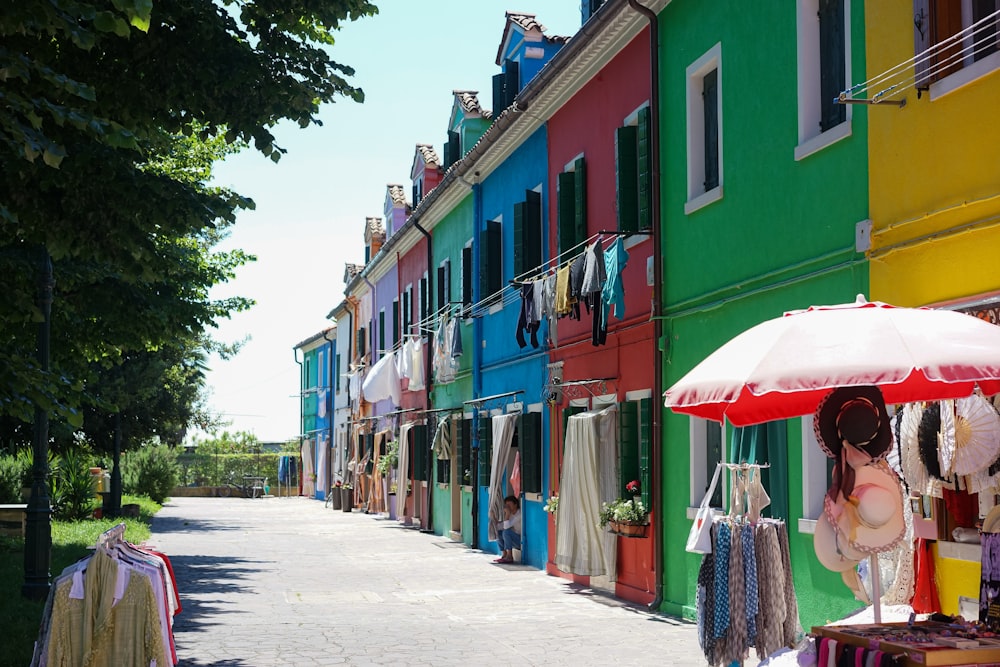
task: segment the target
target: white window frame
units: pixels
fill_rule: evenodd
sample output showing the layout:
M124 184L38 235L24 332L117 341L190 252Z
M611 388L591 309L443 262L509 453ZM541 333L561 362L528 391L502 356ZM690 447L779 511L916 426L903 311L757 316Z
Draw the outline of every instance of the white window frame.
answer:
M687 67L686 72L687 179L688 195L684 208L685 214L689 214L722 198L724 181L723 118L723 78L721 41ZM705 130L704 126L703 79L712 69L717 70L717 84L718 162L719 184L707 192L704 188L705 163L704 158Z
M462 312L466 314L465 321L467 323L471 322L471 306L474 305L474 288L476 277L474 269L474 241L471 237L463 246L459 256L459 262L461 269L461 277L462 281L460 289L460 299L462 302ZM466 313L466 308L465 299L466 295L464 290L465 280L465 271L464 250L469 249L470 265L468 268L470 275L471 289L472 293L468 295L469 299L468 311Z
M604 395L600 395L593 397L591 403L593 411L594 410L602 409L617 404L617 394L606 394Z
M1000 68L1000 51L975 62L971 54L963 58L963 68L931 84L929 92L932 101L955 91ZM962 0L962 28L965 29L972 25L972 0ZM962 44L962 48L972 47L972 37L967 37Z
M846 120L825 131L819 130L822 115L820 74L821 70L820 35L818 18L819 0L796 0L797 46L798 137L798 142L794 150L794 159L798 161L850 136L852 132L853 106L846 105ZM845 70L845 82L851 82L851 0L844 0Z
M689 505L686 516L690 519L694 519L705 493L705 489L710 481L707 469L707 434L709 428L721 429L722 457L722 462L726 462L726 430L724 424L695 417L689 417L689 460L690 464L689 473L690 484L689 491ZM720 474L719 484L722 488L722 496L724 505L728 505L728 470L724 467Z
M799 533L811 534L815 532L816 522L823 512L824 500L828 486L827 473L827 458L816 438L811 417L801 417L802 482L802 516L798 522Z

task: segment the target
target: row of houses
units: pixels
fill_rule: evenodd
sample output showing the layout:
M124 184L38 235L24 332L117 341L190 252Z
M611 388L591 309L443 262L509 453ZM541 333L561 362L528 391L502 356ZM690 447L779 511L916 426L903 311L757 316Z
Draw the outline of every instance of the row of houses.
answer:
M489 531L496 494L517 493L522 505L523 563L674 615L693 618L699 557L683 549L692 519L718 461L735 459L737 428L670 413L662 407L661 393L717 347L760 321L810 305L853 301L857 294L898 305L964 308L988 317L1000 302L1000 147L997 3L954 0L797 0L793 3L699 2L695 0L584 0L581 27L573 37L550 36L534 14L507 13L500 38L489 111L478 91L456 90L441 147L417 144L408 185L387 185L382 215L363 220L364 263L346 266L344 297L328 314L332 326L295 346L302 369L302 441L310 494L322 500L333 484L351 482L364 506L488 552L498 551ZM811 418L769 424L752 432L753 462L766 463L771 516L786 521L801 621L805 626L838 617L858 605L837 574L824 570L813 553L812 534L827 484L827 462L813 439ZM586 476L604 498L639 496L651 513L643 537L613 537L614 558L590 569L578 554L560 553L556 517L577 510L542 511L570 475ZM593 419L613 405L616 427L597 431L601 457L582 463L567 438L570 415ZM978 573L939 554L938 571L961 573L942 587L942 607L953 613L960 595L978 596ZM373 463L399 447L399 462L383 475Z

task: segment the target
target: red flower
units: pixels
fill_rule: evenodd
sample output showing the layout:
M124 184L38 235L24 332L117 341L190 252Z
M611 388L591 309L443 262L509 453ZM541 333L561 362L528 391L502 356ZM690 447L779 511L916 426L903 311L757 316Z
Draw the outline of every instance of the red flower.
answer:
M626 485L626 489L629 493L636 494L640 493L640 484L639 480L632 480Z

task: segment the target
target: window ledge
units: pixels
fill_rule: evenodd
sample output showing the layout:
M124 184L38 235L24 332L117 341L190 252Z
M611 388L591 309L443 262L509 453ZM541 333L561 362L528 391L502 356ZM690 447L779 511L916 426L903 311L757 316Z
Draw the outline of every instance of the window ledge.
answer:
M1000 53L995 53L945 77L939 81L932 83L930 87L930 99L933 101L946 95L1000 68Z
M689 214L714 202L723 198L723 187L720 185L687 201L684 206L684 210L685 214Z
M832 128L804 141L794 148L794 160L799 161L821 150L826 147L835 143L852 135L852 121L848 119Z
M817 520L813 520L802 518L798 519L798 532L802 534L815 534Z

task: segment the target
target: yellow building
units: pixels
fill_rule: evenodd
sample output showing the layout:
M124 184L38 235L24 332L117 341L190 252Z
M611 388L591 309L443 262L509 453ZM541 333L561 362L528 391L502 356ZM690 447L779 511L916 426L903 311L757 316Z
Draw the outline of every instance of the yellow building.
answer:
M929 306L961 309L997 323L1000 306L1000 58L997 3L956 0L880 0L866 3L866 25L868 85L851 91L851 98L883 101L868 107L871 246L869 251L871 299L903 306ZM941 540L935 548L940 600L945 613L957 613L960 597L976 599L979 593L979 550Z

